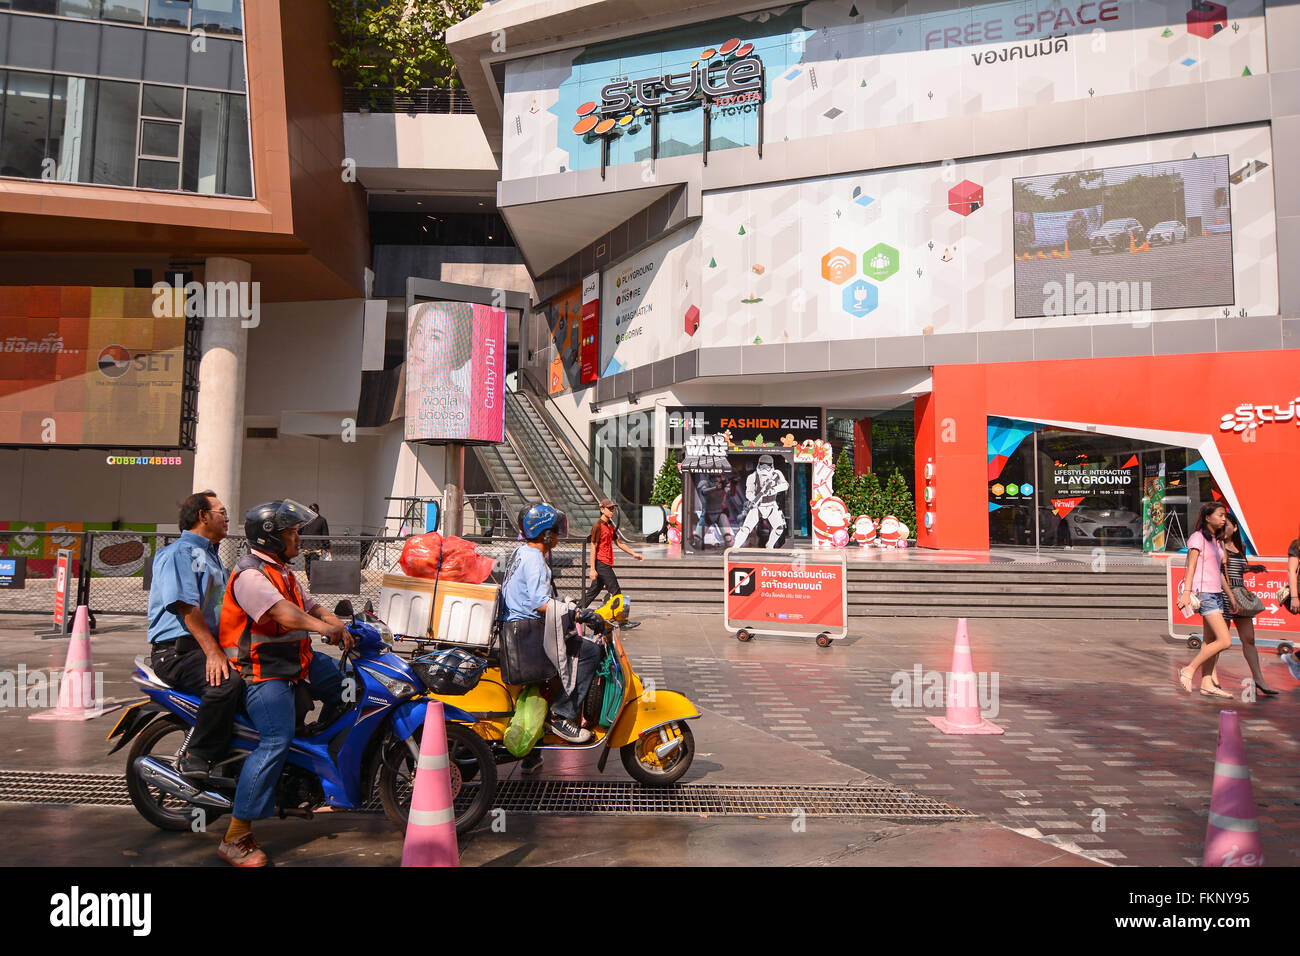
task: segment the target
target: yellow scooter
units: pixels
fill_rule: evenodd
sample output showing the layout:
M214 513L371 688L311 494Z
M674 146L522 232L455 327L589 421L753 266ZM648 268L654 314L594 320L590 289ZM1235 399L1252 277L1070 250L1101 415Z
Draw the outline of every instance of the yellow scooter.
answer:
M601 703L595 681L584 710L593 739L583 744L569 743L547 732L534 749L548 750L588 750L602 748L597 768L603 773L610 748L618 748L624 767L635 780L650 786L669 786L686 774L695 754L694 736L686 722L700 717L698 709L683 694L644 685L631 666L617 632L629 626L626 605L621 594L614 596L594 614L603 623L592 627L599 632L607 654L612 654L622 675L623 695L615 717L609 725L598 724ZM463 694L430 694L437 699L442 700L478 718L472 729L491 745L500 763L518 759L505 750L503 740L524 686L505 684L497 665L488 666L473 689Z

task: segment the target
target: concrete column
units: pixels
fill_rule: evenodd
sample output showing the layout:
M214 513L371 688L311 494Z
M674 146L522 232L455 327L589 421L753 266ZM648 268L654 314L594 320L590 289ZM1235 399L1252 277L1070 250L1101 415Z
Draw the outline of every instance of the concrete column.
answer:
M463 499L464 477L464 455L465 447L462 443L452 442L446 445L444 494L445 512L443 525L445 534L459 536L463 535Z
M229 509L231 532L242 530L243 514L240 498L247 349L247 331L238 315L230 316L205 316L200 352L199 383L194 471L194 490L213 489ZM241 260L215 257L205 260L205 282L251 282L251 264Z

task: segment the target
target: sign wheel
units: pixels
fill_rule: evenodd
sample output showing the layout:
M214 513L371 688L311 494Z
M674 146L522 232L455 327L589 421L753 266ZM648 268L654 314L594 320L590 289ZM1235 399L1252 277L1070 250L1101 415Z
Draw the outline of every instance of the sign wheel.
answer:
M827 648L832 645L832 640L828 632L823 632L817 636L816 641L819 647Z
M739 642L748 642L752 641L754 636L752 632L743 628L737 631L735 636Z
M1288 642L1280 642L1276 649L1277 655L1280 657L1284 657L1292 653L1294 649L1292 644Z
M1194 635L1188 637L1186 642L1188 647L1194 650L1200 648L1202 645L1201 637Z

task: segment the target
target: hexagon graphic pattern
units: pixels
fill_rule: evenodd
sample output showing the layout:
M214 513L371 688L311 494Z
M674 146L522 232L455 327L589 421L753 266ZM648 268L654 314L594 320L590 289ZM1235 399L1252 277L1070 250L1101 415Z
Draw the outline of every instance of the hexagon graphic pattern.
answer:
M898 272L900 267L900 257L899 250L883 242L877 244L866 251L863 256L862 270L864 275L877 282L881 282Z
M982 186L969 180L964 180L948 190L948 208L962 216L967 216L981 208L984 204L984 192Z
M844 288L842 295L842 302L844 310L855 317L862 317L875 310L879 303L877 286L860 278Z
M824 278L838 286L854 276L856 272L855 254L848 250L837 246L821 258L821 273Z

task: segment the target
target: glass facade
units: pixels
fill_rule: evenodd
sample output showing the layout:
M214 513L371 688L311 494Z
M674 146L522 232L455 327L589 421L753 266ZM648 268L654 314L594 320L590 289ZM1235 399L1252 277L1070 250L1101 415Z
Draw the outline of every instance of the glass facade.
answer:
M242 9L238 0L49 0L0 0L0 176L73 183L85 183L252 198L253 193L248 112L242 40L177 33L190 30L237 35L242 34Z
M1194 449L992 417L989 421L989 527L991 544L1035 547L1116 547L1158 552L1183 550L1190 523L1203 503L1212 499L1213 482L1205 463Z
M654 482L654 411L631 413L591 423L591 440L589 445L592 461L592 471L603 492L624 504L640 506L649 504Z

